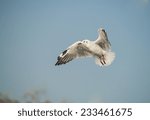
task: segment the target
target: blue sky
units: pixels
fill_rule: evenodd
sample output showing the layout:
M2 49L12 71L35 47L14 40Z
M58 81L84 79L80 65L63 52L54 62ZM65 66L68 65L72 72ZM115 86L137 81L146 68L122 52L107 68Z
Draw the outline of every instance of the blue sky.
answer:
M61 1L53 0L2 0L0 2L0 81L0 92L20 101L25 102L24 95L31 92L40 91L40 101L47 99L51 100L53 102L59 102L63 100L70 102L150 102L150 63L149 65L150 57L149 53L150 49L149 45L150 43L149 37L150 33L150 17L149 13L150 9L150 0L78 0L63 0ZM116 58L111 66L101 68L95 64L94 59L90 58L84 59L77 59L65 65L59 66L54 66L58 55L71 44L78 40L88 39L94 41L97 37L97 29L101 27L105 28L112 46L113 51L116 53Z

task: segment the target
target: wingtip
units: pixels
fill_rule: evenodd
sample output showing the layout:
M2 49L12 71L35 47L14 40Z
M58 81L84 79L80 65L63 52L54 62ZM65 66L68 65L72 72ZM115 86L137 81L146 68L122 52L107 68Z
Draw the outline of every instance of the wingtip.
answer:
M56 66L60 65L58 62L54 65Z
M99 32L103 31L104 33L105 31L105 29L103 28L99 28L98 31Z
M56 66L62 65L63 64L67 64L65 63L60 62L62 61L57 61L55 65Z
M55 64L55 66L58 66L59 65L58 60Z
M104 28L100 28L100 30L104 30Z
M105 29L104 28L100 28L100 31L105 31Z

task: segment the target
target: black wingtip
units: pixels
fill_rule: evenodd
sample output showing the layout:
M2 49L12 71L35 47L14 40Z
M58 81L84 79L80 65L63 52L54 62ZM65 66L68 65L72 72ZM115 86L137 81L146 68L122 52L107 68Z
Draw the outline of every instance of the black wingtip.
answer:
M60 65L58 62L58 60L55 65L56 66Z
M60 65L60 61L61 57L59 55L57 58L57 61L55 65L56 66Z
M101 31L104 31L102 32L106 33L105 29L102 28Z
M68 62L63 62L59 60L58 60L55 65L56 66L62 65L67 63Z
M56 66L58 66L63 64L65 63L63 63L59 60L58 60L55 65Z

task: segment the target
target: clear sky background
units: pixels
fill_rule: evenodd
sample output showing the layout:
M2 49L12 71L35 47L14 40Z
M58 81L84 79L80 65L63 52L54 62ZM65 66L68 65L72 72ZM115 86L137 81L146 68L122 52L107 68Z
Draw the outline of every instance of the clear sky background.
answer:
M27 94L40 94L38 99L41 101L47 99L53 102L59 102L65 100L69 102L150 102L150 36L150 0L0 0L0 93L5 94L14 99L24 102L25 100L24 96ZM93 58L79 59L73 61L65 65L55 67L56 57L71 44L79 40L87 39L94 40L98 37L97 29L101 27L105 28L112 46L113 51L116 53L116 58L112 65L107 67L102 68L96 65Z

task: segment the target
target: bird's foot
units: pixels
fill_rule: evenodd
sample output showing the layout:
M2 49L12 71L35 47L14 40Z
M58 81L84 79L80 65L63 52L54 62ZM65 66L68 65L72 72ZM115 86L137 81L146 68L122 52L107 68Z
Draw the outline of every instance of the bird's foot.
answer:
M106 64L104 55L101 55L100 60L101 64L104 65Z

